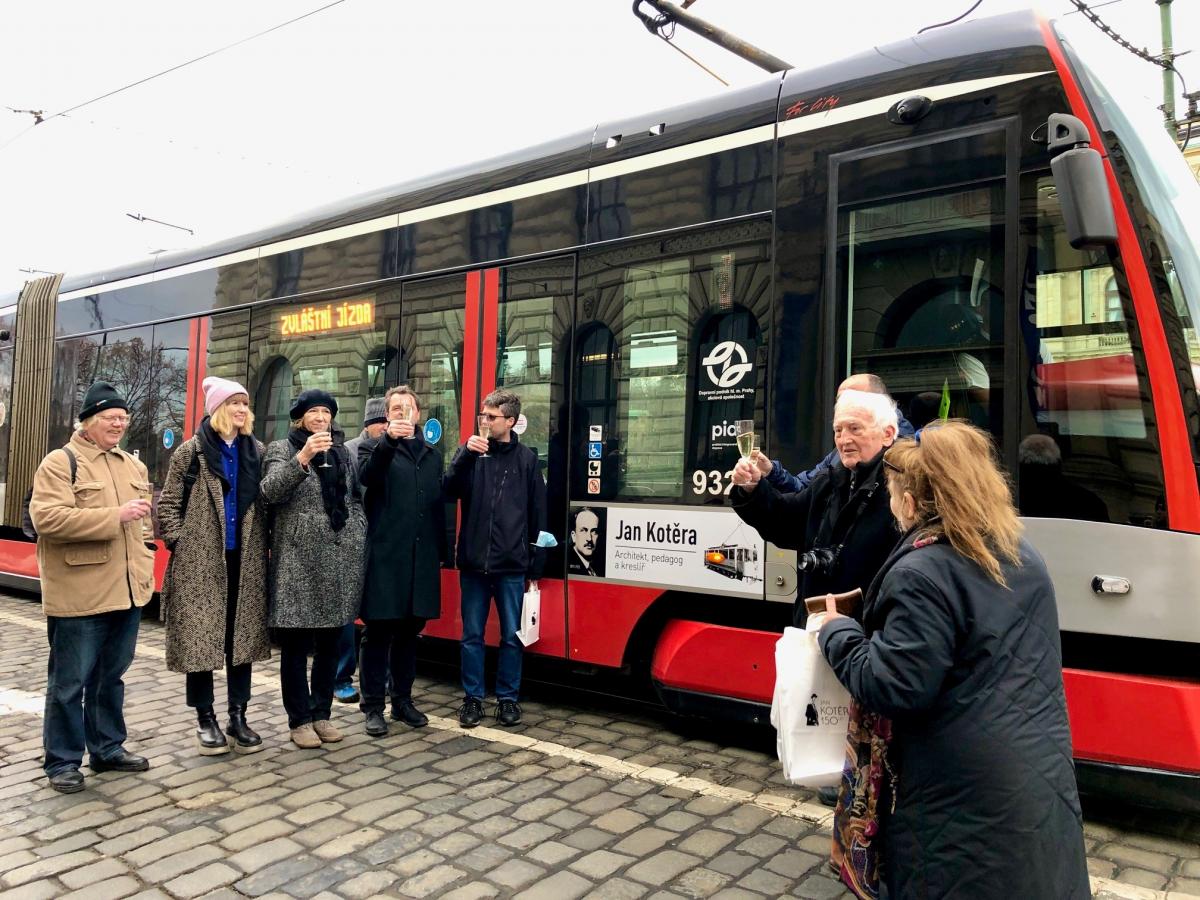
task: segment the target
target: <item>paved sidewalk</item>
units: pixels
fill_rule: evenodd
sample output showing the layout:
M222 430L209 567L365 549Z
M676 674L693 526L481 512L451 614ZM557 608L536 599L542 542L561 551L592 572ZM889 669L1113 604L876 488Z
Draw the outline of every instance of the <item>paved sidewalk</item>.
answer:
M144 622L134 665L126 679L129 749L151 757L148 773L88 775L85 792L64 797L47 788L39 767L46 650L44 620L35 601L0 596L0 898L236 897L247 896L523 898L850 897L826 868L829 812L804 791L782 784L773 758L764 752L678 734L665 717L562 703L524 702L525 724L515 729L457 728L458 685L426 677L419 678L415 699L433 718L429 728L413 730L392 722L390 736L373 740L363 733L357 707L335 704L335 722L348 734L344 742L311 752L292 748L278 694L276 660L257 668L249 720L267 744L263 753L201 758L195 751L193 714L183 705L183 678L165 671L162 627ZM1090 822L1085 830L1097 898L1180 898L1200 892L1200 823L1175 823L1175 839Z

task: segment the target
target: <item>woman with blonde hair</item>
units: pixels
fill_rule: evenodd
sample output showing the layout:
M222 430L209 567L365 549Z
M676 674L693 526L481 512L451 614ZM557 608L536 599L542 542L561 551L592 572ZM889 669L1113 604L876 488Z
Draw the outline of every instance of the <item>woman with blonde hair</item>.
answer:
M836 613L831 601L819 638L824 655L865 716L875 738L887 741L879 794L869 806L848 765L835 828L835 846L847 850L842 874L874 842L890 897L1090 898L1081 818L1062 681L1060 639L1053 586L1042 558L1025 539L1004 475L995 462L990 436L968 423L953 421L930 426L889 449L884 457L892 511L903 535L866 594L862 624ZM864 838L860 820L874 808L883 840Z
M245 722L250 695L252 663L270 658L267 624L267 526L260 490L264 446L252 436L253 419L247 391L241 384L212 376L202 381L207 415L192 438L182 443L173 455L158 506L163 540L172 554L161 594L166 627L167 663L169 670L186 673L186 703L198 712L197 742L200 755L228 754L227 733L240 753L261 751L263 741ZM223 735L214 712L213 669L226 668L229 722Z

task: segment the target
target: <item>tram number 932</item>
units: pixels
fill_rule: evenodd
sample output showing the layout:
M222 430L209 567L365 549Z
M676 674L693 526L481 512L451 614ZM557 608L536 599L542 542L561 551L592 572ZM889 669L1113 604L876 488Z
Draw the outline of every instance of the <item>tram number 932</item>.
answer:
M722 472L718 470L694 470L691 477L693 494L698 495L709 494L713 496L728 496L733 486L733 470Z

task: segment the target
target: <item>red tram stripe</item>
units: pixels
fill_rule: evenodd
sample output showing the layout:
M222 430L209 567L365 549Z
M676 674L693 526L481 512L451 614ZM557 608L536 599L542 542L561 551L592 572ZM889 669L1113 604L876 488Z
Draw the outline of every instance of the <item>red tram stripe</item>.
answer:
M1132 218L1089 106L1049 23L1043 19L1041 25L1045 41L1075 116L1085 123L1091 135L1093 147L1101 154L1111 195L1118 233L1118 248L1125 267L1144 348L1157 424L1167 498L1168 521L1171 529L1200 533L1200 496L1185 417L1173 363L1142 247L1137 237Z
M499 352L498 342L499 288L499 267L483 270L483 294L481 358L480 400L496 388L497 359Z
M479 269L466 272L464 305L460 430L460 442L465 442L475 431L478 408L479 350L479 331L481 275Z
M199 339L200 319L191 319L188 324L188 341L189 363L186 371L185 408L183 422L183 433L181 441L190 438L194 430L192 424L195 414L196 400L199 388L199 382L196 376L196 370L193 362L199 355Z

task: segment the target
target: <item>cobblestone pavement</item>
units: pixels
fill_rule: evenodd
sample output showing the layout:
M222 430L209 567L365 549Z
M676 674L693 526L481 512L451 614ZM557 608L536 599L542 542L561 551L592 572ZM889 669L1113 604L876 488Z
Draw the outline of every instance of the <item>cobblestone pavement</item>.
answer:
M829 849L828 812L808 792L783 785L769 752L681 735L665 715L580 703L524 702L525 724L515 729L457 728L458 686L443 678L420 677L415 699L433 718L428 728L413 730L392 722L388 738L366 737L356 706L336 705L334 721L347 733L345 741L314 752L292 748L278 694L275 661L257 668L249 721L264 736L265 751L245 756L200 757L195 751L193 714L183 705L183 678L164 671L162 627L144 622L134 665L127 676L128 748L151 758L147 774L87 774L86 791L66 797L49 790L39 768L46 651L44 621L36 601L0 596L0 897L304 897L591 898L758 897L849 898L824 864ZM1200 893L1200 823L1177 823L1175 839L1089 821L1086 837L1097 898L1179 898Z

